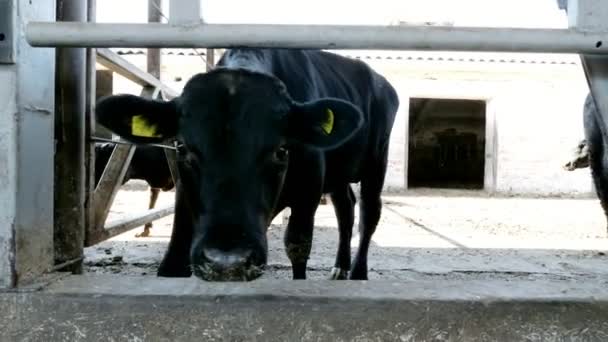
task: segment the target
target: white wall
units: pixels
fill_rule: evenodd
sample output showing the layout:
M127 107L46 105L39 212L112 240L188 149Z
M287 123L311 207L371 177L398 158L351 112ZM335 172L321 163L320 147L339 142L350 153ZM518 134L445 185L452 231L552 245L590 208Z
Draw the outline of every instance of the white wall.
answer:
M405 167L405 142L409 97L427 97L473 99L487 99L489 115L495 115L497 128L496 191L506 194L549 195L571 195L590 194L592 187L588 168L569 173L561 168L571 155L572 150L583 136L582 121L582 105L588 90L580 65L534 65L501 63L385 61L370 60L369 64L387 77L397 89L400 96L401 104L392 134L389 165L386 188L393 190L404 187Z

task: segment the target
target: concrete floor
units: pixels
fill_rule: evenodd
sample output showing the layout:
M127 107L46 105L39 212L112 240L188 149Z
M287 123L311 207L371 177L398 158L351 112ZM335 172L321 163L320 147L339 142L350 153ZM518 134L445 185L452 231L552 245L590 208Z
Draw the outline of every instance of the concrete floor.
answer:
M599 281L530 279L448 280L438 282L434 280L399 281L300 281L265 279L246 283L206 283L193 278L182 279L100 274L82 276L65 276L35 291L0 293L0 341L266 341L397 341L406 342L435 341L500 342L523 341L584 341L603 342L608 339L608 288Z
M545 280L560 279L595 280L608 283L608 243L605 220L596 199L490 197L486 194L468 191L419 190L408 192L405 196L389 195L384 197L383 215L369 254L370 280L442 280L541 279ZM153 276L165 250L171 231L172 215L154 223L151 238L134 238L139 228L85 250L87 272ZM332 205L320 206L316 218L313 247L308 269L309 279L326 279L334 262L338 234ZM291 279L291 269L282 244L284 229L278 216L269 231L269 266L262 279ZM109 220L116 219L147 207L147 191L138 186L131 186L138 190L122 191L118 194ZM159 205L173 201L174 192L160 194ZM353 239L353 254L358 240L356 233Z
M382 222L374 238L369 260L371 282L326 281L335 254L337 234L332 206L321 206L317 215L314 245L309 266L309 281L291 281L291 270L283 251L281 217L269 230L269 268L261 279L246 283L207 283L194 278L174 279L153 277L164 251L171 231L171 216L156 222L151 238L135 238L136 229L86 250L86 275L51 274L49 280L12 292L0 292L0 341L174 341L178 340L233 341L498 341L608 341L608 244L603 217L596 199L493 198L469 192L433 191L415 191L403 196L386 196ZM110 220L117 219L147 206L147 191L120 191ZM161 194L160 204L172 202L173 193Z

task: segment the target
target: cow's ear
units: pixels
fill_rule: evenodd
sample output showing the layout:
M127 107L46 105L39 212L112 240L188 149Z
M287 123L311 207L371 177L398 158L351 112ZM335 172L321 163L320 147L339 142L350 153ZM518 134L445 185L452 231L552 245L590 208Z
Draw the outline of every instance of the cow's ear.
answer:
M352 103L338 99L330 98L326 98L305 103L293 103L290 111L288 123L288 135L291 140L322 149L329 149L337 147L346 141L360 129L363 123L363 115L359 109Z
M98 123L104 126L109 130L127 140L137 144L154 143L158 143L164 140L172 138L176 135L179 117L176 103L172 101L167 102L148 99L132 95L114 95L103 98L96 105L96 116Z

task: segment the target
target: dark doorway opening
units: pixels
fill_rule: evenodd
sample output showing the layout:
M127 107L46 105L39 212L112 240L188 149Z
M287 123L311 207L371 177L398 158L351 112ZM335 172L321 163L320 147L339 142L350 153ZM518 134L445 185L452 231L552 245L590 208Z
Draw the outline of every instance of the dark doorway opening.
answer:
M486 102L478 100L442 99L424 98L410 98L408 177L408 187L419 187L471 189L483 189L484 185L485 153Z

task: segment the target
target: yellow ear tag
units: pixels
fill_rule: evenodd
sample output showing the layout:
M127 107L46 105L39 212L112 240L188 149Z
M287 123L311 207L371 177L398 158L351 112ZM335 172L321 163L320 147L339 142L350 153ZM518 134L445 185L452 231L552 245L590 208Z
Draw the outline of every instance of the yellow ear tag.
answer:
M334 123L334 114L332 110L328 108L327 110L326 108L326 115L327 113L326 121L321 124L321 127L325 133L329 135L332 132Z
M146 137L150 138L161 137L161 135L157 134L155 125L150 125L146 119L141 115L134 115L132 118L131 128L132 132L132 135L142 137Z

